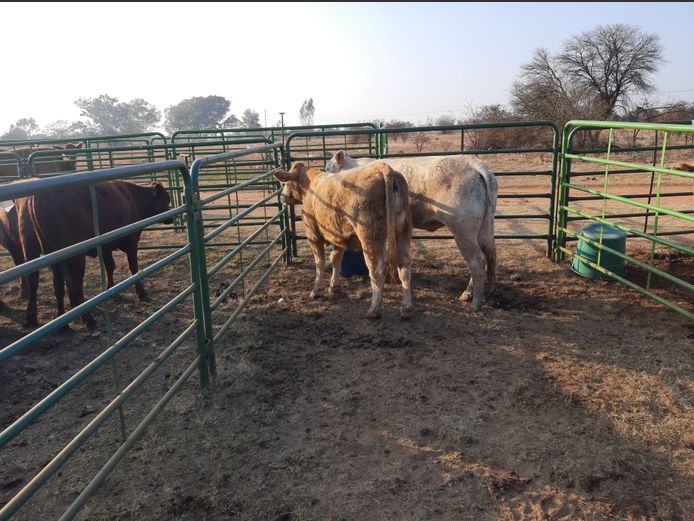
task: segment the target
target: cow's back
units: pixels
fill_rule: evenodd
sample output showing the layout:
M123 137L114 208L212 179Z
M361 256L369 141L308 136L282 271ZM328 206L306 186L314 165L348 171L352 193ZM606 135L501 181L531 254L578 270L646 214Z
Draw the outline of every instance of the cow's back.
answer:
M332 175L324 175L312 188L312 192L304 201L302 213L308 221L316 225L327 242L355 248L358 243L354 243L356 226L360 226L370 230L373 234L386 236L385 180L382 170L389 168L382 163L374 163L364 167L348 170Z
M387 164L405 177L409 188L414 227L435 230L450 219L464 218L477 220L482 219L490 206L488 190L484 176L491 174L485 164L478 160L460 155L444 156L408 158L391 158L386 160Z
M30 198L30 205L33 222L45 254L94 237L94 225L90 191L88 186L64 190L60 190L35 195ZM120 181L110 181L94 185L99 216L99 230L101 234L139 220L139 213L132 197L125 183Z

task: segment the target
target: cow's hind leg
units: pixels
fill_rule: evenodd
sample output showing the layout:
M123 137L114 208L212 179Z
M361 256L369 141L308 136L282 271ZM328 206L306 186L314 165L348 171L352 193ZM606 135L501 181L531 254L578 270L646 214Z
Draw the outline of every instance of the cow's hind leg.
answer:
M115 261L113 257L113 252L109 250L103 250L103 259L107 277L107 288L111 288L115 285L114 278L115 265Z
M316 274L314 282L314 287L310 294L310 298L317 298L322 291L321 285L325 270L325 257L324 244L321 242L315 242L311 241L310 244L313 251L316 269Z
M334 247L330 257L332 268L332 272L328 291L328 295L333 296L335 286L338 281L339 274L343 257L345 250Z
M398 265L397 270L400 281L403 288L403 298L401 312L401 318L409 318L412 308L411 277L411 266L410 247L409 232L406 239L401 239L398 243Z
M466 233L466 231L453 227L452 229L455 240L458 247L468 264L471 274L471 278L467 288L460 297L461 300L469 300L470 293L472 296L472 300L470 304L470 308L473 312L479 310L485 299L484 279L485 275L484 268L485 256L478 242L476 233Z
M139 271L138 260L138 252L137 245L139 239L133 241L128 245L126 253L129 267L131 274L134 275ZM135 290L140 300L147 300L147 294L142 281L135 282Z
M19 231L21 239L22 255L22 262L27 262L39 257L41 252L40 248L27 214L23 212L19 222ZM36 270L26 276L27 295L27 306L23 323L24 327L34 327L38 324L37 317L37 295L39 280L39 271Z
M57 311L56 318L62 316L65 312L64 302L65 292L65 280L63 270L65 269L63 262L51 266L53 281L53 285L56 302ZM66 322L60 329L61 332L70 332L71 330L70 326Z
M385 248L378 249L367 245L367 241L361 241L363 246L364 258L369 271L372 291L372 298L371 305L367 313L367 318L377 318L381 316L383 305L383 293L385 281L386 265L384 255Z
M80 305L84 302L83 284L85 271L85 265L86 261L84 255L79 255L66 261L66 278L70 302L73 309ZM96 328L96 322L90 312L86 311L81 316L83 323L90 329Z

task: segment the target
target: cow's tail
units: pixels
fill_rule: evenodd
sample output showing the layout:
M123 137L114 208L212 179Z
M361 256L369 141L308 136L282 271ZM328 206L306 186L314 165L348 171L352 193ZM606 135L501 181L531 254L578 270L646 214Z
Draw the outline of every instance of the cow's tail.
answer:
M490 293L494 287L496 279L496 251L494 235L494 217L496 209L498 193L498 183L491 169L485 164L480 164L480 168L479 173L485 185L487 197L486 211L479 234L479 242L485 256L487 276L487 289Z
M409 242L409 233L411 229L411 219L409 207L409 203L408 186L403 176L386 166L382 171L385 181L386 203L387 237L387 258L388 264L392 267L399 267L402 263L399 241L405 236ZM403 226L407 228L407 232L403 234L401 229Z

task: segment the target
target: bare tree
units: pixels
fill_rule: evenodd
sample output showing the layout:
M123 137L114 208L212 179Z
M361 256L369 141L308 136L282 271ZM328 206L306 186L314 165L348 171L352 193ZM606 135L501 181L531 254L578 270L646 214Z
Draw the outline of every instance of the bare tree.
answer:
M573 37L564 45L564 51L557 57L565 75L582 86L596 93L602 103L603 112L602 117L610 117L619 109L626 109L626 102L632 93L648 93L654 90L650 77L664 61L662 48L659 43L659 36L645 33L635 26L624 24L600 25L594 29Z
M414 141L417 152L422 152L424 146L430 142L431 138L429 134L425 132L418 132L415 136Z
M307 126L313 124L315 109L312 98L304 101L300 109L300 117L302 124Z
M399 120L392 119L385 123L385 128L404 128L413 126L411 122ZM407 134L403 133L393 133L388 135L388 139L392 140L393 142L397 142L399 138L404 142Z
M435 119L435 126L451 126L455 125L455 117L452 115L441 115ZM443 130L440 134L448 134L454 132L451 130Z
M603 119L615 116L618 111L624 112L632 96L653 91L650 75L664 62L662 50L657 36L643 33L638 27L622 24L599 26L592 30L570 38L564 45L562 52L553 57L546 49L536 49L530 62L521 67L520 78L511 86L511 101L515 112L522 117L533 119L550 119L562 124L571 119Z

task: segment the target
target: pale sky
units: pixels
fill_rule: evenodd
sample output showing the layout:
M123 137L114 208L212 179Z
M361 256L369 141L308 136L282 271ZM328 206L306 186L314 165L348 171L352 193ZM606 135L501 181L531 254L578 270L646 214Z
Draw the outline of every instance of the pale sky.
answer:
M107 94L124 102L140 96L162 110L190 96L221 95L231 100L231 112L239 116L250 107L272 126L284 110L286 125L299 124L299 109L304 99L312 97L316 108L315 123L336 123L378 118L399 118L417 122L443 114L461 115L468 104L508 103L508 93L521 65L528 62L534 49L541 46L558 53L564 40L599 24L628 23L660 36L667 62L655 77L659 100L694 99L694 3L685 3L380 3L364 4L313 3L294 4L168 3L2 3L0 9L3 21L0 44L5 63L0 112L0 134L21 117L34 117L41 127L58 119L72 121L80 118L74 99Z

